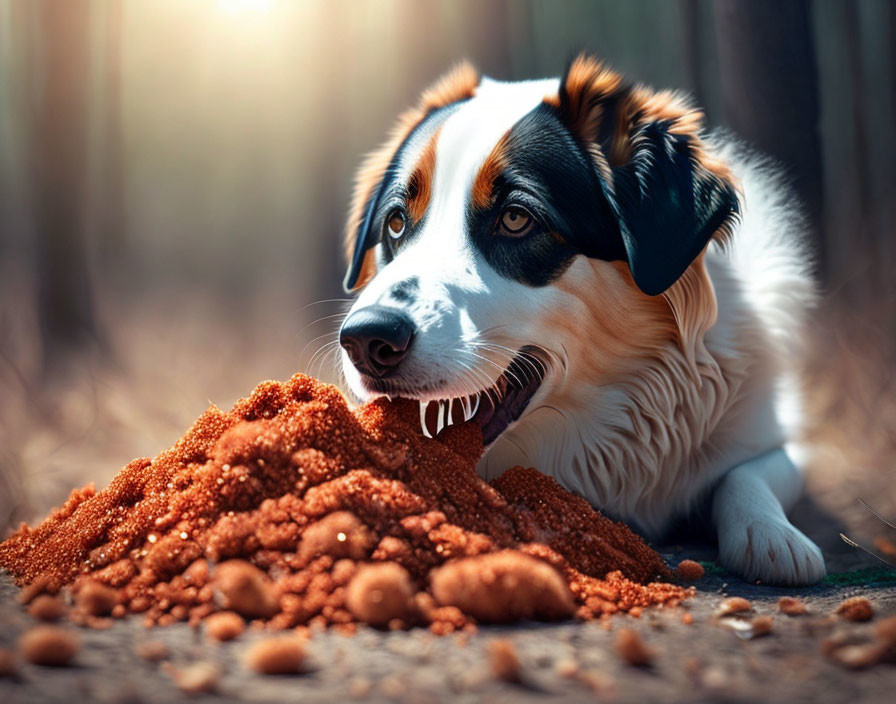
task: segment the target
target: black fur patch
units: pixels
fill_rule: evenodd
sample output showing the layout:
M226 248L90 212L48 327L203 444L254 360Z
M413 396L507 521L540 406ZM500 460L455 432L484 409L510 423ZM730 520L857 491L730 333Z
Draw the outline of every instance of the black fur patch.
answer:
M490 265L502 275L532 286L544 286L559 278L578 254L607 261L626 260L638 287L649 295L660 295L680 277L706 245L715 232L737 215L739 203L733 186L707 171L694 157L690 138L671 133L666 122L645 123L632 134L633 154L629 163L612 169L613 184L608 184L600 175L585 145L574 138L562 121L560 110L543 103L525 116L510 130L506 152L507 167L496 181L494 205L484 210L471 209L468 220L471 237ZM537 224L530 233L517 239L496 234L496 223L508 205L522 206L535 216Z
M489 264L503 276L534 286L544 286L559 278L578 253L607 260L625 259L617 218L603 193L604 189L591 162L562 123L556 108L542 103L516 123L510 131L506 149L507 166L494 184L494 206L484 210L471 210L468 219L470 236ZM496 234L495 226L503 211L509 204L524 207L536 218L536 225L530 233L519 239Z

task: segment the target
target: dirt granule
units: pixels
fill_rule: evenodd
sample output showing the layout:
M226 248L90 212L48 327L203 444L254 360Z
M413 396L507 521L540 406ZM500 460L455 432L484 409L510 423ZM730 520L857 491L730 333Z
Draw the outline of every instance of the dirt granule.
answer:
M0 546L0 562L23 587L21 602L70 589L92 626L109 622L97 614L142 613L147 626L186 621L196 624L217 611L231 611L275 629L334 626L351 632L359 620L383 627L427 625L438 633L449 633L477 622L575 616L584 619L661 604L678 604L692 590L657 580L672 576L661 558L623 524L612 522L535 469L511 468L490 485L478 478L474 469L484 447L476 424L450 425L434 440L421 435L416 402L376 400L352 412L337 389L299 374L286 383L264 382L226 413L211 406L173 447L154 459L135 459L101 492L91 486L73 491L66 503L35 528L24 525Z
M79 651L81 646L79 636L72 630L56 626L44 626L32 627L21 636L18 643L19 649L24 659L33 664L48 666L61 667L67 666Z
M245 665L251 669L263 674L274 675L295 674L301 672L306 655L306 644L304 639L294 635L286 635L267 638L253 644L245 654Z
M872 605L868 599L864 597L859 596L845 599L837 608L836 613L842 618L849 621L858 622L869 621L873 616L874 611Z

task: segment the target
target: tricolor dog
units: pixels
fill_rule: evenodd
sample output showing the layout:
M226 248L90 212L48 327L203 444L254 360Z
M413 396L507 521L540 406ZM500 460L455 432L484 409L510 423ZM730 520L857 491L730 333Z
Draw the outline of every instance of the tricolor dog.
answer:
M403 115L385 146L370 156L360 169L348 230L348 289L359 293L340 330L344 374L352 390L363 400L383 394L419 400L423 432L433 435L446 425L471 419L482 427L487 449L478 469L488 479L516 464L537 467L611 516L625 520L653 539L703 506L717 533L722 564L749 580L794 585L815 583L826 574L822 553L785 515L801 492L800 397L795 368L814 291L801 241L802 223L790 195L767 162L702 131L702 114L681 95L631 85L592 57L579 56L560 79L504 83L484 78L463 64L423 94L419 106Z

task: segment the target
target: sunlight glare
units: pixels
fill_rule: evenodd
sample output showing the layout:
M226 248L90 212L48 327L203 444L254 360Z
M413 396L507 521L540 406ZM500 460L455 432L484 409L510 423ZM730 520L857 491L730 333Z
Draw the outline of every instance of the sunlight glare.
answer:
M217 2L219 9L228 14L236 16L243 16L253 14L266 14L273 6L275 0L219 0Z

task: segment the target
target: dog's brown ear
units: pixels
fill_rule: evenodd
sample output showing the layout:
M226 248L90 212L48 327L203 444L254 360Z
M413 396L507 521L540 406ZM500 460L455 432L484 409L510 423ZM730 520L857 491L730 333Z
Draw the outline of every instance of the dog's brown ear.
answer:
M582 54L571 63L562 79L556 105L563 121L591 158L618 222L619 232L633 278L641 290L652 296L662 293L678 280L714 235L724 236L738 213L739 203L733 177L724 165L708 156L700 137L703 115L680 95L672 92L653 92L641 86L626 86L618 75L593 58Z
M344 283L347 292L364 286L375 273L372 249L378 241L378 233L372 220L376 210L377 196L390 168L394 168L396 159L402 147L417 127L437 110L472 97L479 80L479 74L469 62L462 62L424 91L418 104L401 115L385 143L378 149L368 155L357 172L351 206L345 233L345 252L349 268Z

